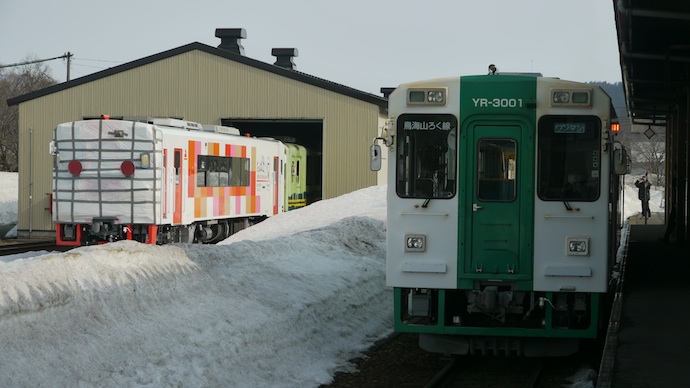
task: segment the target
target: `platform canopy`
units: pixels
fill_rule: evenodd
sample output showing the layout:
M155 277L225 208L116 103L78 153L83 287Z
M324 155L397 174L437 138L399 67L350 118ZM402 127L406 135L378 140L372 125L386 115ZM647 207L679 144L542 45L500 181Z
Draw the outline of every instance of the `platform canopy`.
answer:
M665 125L668 116L673 115L681 96L687 96L690 85L690 1L666 0L613 0L618 38L622 76L629 113L634 124Z

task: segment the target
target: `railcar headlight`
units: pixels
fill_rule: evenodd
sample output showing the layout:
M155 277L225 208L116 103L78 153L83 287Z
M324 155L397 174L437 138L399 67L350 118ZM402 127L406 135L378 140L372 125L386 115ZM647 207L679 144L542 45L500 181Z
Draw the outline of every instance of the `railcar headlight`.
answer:
M582 256L589 255L589 237L566 237L566 255L573 255Z
M405 234L405 251L420 252L425 251L426 247L426 236L422 234Z
M570 100L570 95L568 92L562 91L555 91L553 94L553 102L556 103L568 103Z
M150 155L147 153L142 153L140 156L141 167L145 169L149 168L150 166Z
M444 91L442 90L431 90L433 91L428 91L427 96L427 101L430 102L439 103L443 103L445 99L444 96Z

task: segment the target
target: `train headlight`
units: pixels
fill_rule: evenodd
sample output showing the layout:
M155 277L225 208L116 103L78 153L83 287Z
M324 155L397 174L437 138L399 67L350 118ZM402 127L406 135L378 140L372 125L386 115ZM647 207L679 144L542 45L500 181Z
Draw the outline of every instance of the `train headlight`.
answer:
M553 102L558 104L567 103L570 101L570 95L568 92L562 91L555 91L553 94Z
M422 234L405 234L405 251L417 252L421 252L425 251L426 247L426 236Z
M150 166L150 155L147 153L142 153L140 156L141 167L145 169L149 168Z
M444 91L442 90L433 90L427 92L427 100L428 102L439 103L443 103L445 100Z
M569 255L584 256L589 255L589 237L566 237L566 254Z

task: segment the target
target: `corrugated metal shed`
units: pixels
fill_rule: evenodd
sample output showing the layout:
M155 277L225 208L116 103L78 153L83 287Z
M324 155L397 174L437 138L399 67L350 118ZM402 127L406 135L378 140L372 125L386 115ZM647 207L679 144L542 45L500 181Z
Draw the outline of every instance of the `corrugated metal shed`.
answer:
M109 69L8 100L8 105L19 105L19 237L52 235L49 194L51 190L52 158L47 151L53 128L60 123L106 114L131 117L179 117L204 124L241 123L249 133L255 128L263 135L288 135L312 144L319 156L319 194L321 198L330 198L362 188L377 184L377 175L369 170L368 149L386 116L387 99L296 71L282 57L283 67L244 57L241 50L234 52L196 42ZM280 49L277 54L297 54L295 49Z

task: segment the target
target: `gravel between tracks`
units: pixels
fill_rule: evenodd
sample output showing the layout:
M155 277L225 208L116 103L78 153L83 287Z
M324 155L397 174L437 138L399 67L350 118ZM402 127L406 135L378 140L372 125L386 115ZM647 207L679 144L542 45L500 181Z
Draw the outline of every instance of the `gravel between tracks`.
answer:
M331 384L321 386L332 388L359 387L423 387L447 364L448 358L443 355L425 352L418 346L418 334L397 334L389 341L384 341L368 351L364 357L355 361L358 371L353 373L338 373Z
M425 387L449 361L448 356L426 352L418 346L418 334L399 334L392 337L390 341L383 341L368 351L364 357L353 361L357 368L355 373L336 373L333 383L320 388L415 387ZM532 374L537 359L487 356L466 356L462 363L465 370L462 387L503 387L501 388L524 387ZM598 365L597 357L592 355L598 351L590 349L579 354L567 357L546 360L547 365L543 372L537 387L541 388L586 387L593 387L596 380L596 372L588 365Z

